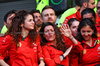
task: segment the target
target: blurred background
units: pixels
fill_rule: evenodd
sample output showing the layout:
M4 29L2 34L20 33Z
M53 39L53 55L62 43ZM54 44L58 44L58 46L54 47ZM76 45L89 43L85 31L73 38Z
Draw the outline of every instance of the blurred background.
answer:
M42 1L41 0L0 0L0 27L1 29L4 24L4 19L3 21L4 16L8 11L13 10L19 10L24 9L29 11L33 9L36 9L38 4ZM75 4L74 0L49 0L45 0L46 3L46 1L50 4L49 5L53 7L56 12L57 16L58 16L57 21L58 22L61 14L67 9L71 7L74 7L75 5ZM44 2L42 2L42 3L43 3Z

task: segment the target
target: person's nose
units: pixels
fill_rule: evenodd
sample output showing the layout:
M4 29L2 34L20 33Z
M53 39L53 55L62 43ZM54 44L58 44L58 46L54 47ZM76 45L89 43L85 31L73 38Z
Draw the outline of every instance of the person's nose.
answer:
M49 18L51 18L51 15L48 15Z
M88 36L88 33L86 31L85 36Z

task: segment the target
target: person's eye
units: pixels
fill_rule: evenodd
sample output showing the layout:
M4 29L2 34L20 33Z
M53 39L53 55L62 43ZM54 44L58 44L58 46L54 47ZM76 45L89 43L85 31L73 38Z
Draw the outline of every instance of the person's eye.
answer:
M89 33L92 31L87 31Z
M85 33L85 31L82 31L82 33Z
M52 17L54 14L51 14Z
M54 30L50 30L53 32L54 32Z
M47 17L49 15L47 14L44 16Z
M93 6L95 3L92 3Z
M37 16L33 17L35 18L39 17Z
M76 26L71 27L74 28L76 28Z
M33 19L30 19L29 22L33 21Z
M48 33L48 31L44 31L44 33Z

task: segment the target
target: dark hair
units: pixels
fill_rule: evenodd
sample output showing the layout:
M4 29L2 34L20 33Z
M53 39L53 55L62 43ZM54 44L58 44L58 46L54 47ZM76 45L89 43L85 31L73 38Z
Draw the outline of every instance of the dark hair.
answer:
M79 0L80 7L82 7L84 2L86 2L88 4L90 0Z
M30 11L30 14L32 14L33 17L34 18L34 15L33 15L34 13L39 13L41 15L39 10L34 9ZM35 20L35 19L34 19Z
M94 17L96 20L96 16L94 10L90 8L88 8L84 9L81 13L81 15L83 20L83 15L89 13L91 13Z
M25 24L24 23L25 20L28 15L31 15L28 11L24 10L19 10L15 15L15 16L12 21L12 24L10 28L6 34L8 35L9 34L14 38L12 39L16 42L16 46L19 41L20 36L21 38L21 33L22 29L21 24ZM29 41L29 45L31 48L32 44L31 42L35 42L36 41L37 33L36 29L36 25L35 25L33 30L29 31L29 35L28 33L29 37L30 40Z
M47 9L52 9L55 13L56 16L56 13L54 9L52 8L54 7L49 6L45 6L42 10L42 12ZM41 12L41 14L42 14L42 13Z
M32 14L34 13L40 13L40 11L35 9L34 9L30 11L30 14L34 15Z
M80 6L79 0L75 0L75 4L79 6Z
M7 24L7 20L8 16L14 13L16 13L16 10L12 10L8 12L7 12L4 17L4 20Z
M44 28L47 26L51 25L54 29L56 35L56 39L57 43L56 45L58 50L60 50L64 52L65 52L66 48L64 38L61 33L59 29L55 24L48 22L44 23L43 23L41 28L39 32L40 32L41 40L41 46L47 45L45 44L48 42L43 35L44 33Z
M74 21L78 21L81 22L79 20L75 18L71 18L68 22L69 28L71 26Z
M95 23L93 22L94 21L89 18L84 18L86 19L83 19L80 23L78 27L78 32L77 37L78 41L82 42L84 39L81 34L81 32L80 32L83 27L88 25L92 28L91 29L95 30L94 31L92 35L93 38L97 38L97 31L95 25Z

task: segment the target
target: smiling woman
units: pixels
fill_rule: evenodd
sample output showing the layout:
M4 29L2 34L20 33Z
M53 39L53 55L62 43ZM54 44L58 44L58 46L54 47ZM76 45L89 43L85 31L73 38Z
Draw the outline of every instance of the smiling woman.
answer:
M5 53L8 49L8 52L10 56L10 58L11 66L38 66L38 61L40 61L40 62L39 66L43 66L45 65L43 60L42 53L42 52L39 39L38 34L36 30L36 26L34 22L33 17L28 11L24 10L19 10L16 14L15 12L15 16L12 21L12 25L11 26L6 34L2 39L0 37L0 65L3 66L8 66L8 64L6 64L3 60L4 51Z
M88 37L89 38L90 37L89 41L91 38L97 38L96 34L97 32L95 25L95 23L92 23L94 22L90 19L88 18L83 19L80 23L78 28L78 32L77 39L81 42L84 40L88 39L84 37Z
M88 18L86 18L82 20L79 25L78 29L78 33L77 38L81 43L81 44L83 47L83 51L81 53L77 54L73 54L73 56L71 56L70 64L74 66L95 66L99 64L100 64L100 53L99 55L100 51L100 37L97 37L96 33L97 35L97 33L95 25L95 23L93 22L94 21ZM72 61L76 60L75 61L75 62Z

